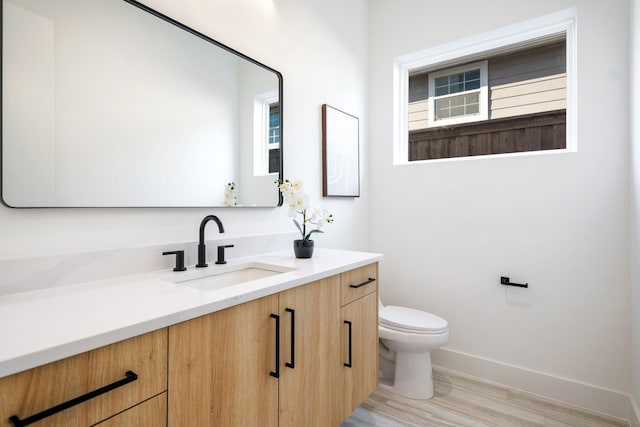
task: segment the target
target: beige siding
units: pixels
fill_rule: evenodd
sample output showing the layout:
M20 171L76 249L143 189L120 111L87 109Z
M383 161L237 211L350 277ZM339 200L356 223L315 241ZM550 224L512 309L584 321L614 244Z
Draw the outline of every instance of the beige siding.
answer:
M492 111L510 108L514 106L538 104L542 104L553 101L565 99L565 89L556 89L558 90L541 91L530 93L524 93L518 96L511 97L500 99L493 99L491 102L491 107ZM519 102L515 102L516 99Z
M533 79L510 84L490 87L490 118L497 118L548 111L566 108L566 74L562 74L545 78Z
M563 73L547 77L525 80L515 83L500 85L493 85L490 89L491 98L497 100L520 95L523 93L528 93L543 92L555 90L566 90L567 81L565 72Z
M427 128L428 126L428 103L427 99L422 101L410 102L408 106L408 125L409 131Z
M531 114L547 111L552 111L564 109L566 108L566 100L553 101L537 104L527 104L513 107L509 109L499 110L493 113L491 118L494 119L505 117L518 116L520 115Z
M566 85L565 48L563 42L530 50L497 57L489 60L489 119L549 111L566 108Z

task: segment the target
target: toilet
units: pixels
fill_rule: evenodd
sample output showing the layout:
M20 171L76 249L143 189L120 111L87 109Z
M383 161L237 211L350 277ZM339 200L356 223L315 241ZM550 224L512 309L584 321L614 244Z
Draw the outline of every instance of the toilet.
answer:
M381 386L390 388L393 392L402 396L414 399L429 399L434 395L430 351L440 347L448 341L448 326L447 321L440 317L430 313L406 307L392 306L384 306L379 300L379 318L380 382Z

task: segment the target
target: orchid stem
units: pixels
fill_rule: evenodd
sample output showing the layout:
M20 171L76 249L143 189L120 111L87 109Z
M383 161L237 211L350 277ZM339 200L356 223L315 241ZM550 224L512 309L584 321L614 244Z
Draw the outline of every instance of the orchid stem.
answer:
M303 230L303 240L307 239L306 238L306 209L304 209L303 212L303 226L302 224Z

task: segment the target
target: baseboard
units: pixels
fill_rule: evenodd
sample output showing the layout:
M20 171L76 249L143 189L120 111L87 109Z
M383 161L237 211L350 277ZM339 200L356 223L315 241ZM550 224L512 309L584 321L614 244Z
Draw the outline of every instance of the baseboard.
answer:
M630 396L630 401L629 420L631 427L640 427L640 409L635 399L631 397Z
M628 421L632 427L640 427L638 407L631 396L627 394L564 378L468 354L444 348L432 352L432 363L436 366L449 369L531 393L550 399Z

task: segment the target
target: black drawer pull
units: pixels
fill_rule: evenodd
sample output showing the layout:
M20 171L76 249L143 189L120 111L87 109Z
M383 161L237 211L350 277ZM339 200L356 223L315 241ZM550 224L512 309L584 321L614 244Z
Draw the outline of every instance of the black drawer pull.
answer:
M80 396L31 416L22 420L15 414L8 419L13 423L15 427L20 427L29 425L50 416L84 402L98 396L120 387L137 380L139 375L132 371L127 371L125 374L126 378Z
M277 378L279 378L280 368L280 316L272 313L271 312L270 317L276 320L275 326L276 330L275 337L275 371L270 371L270 376Z
M350 288L359 288L375 281L377 279L373 278L368 278L368 280L357 285L350 285Z
M349 361L347 363L343 363L345 367L352 368L352 322L347 320L346 319L343 323L348 325L348 357Z
M295 367L295 309L286 308L285 311L291 313L291 325L290 329L291 335L291 346L290 350L291 358L291 362L286 362L284 366L294 369Z

